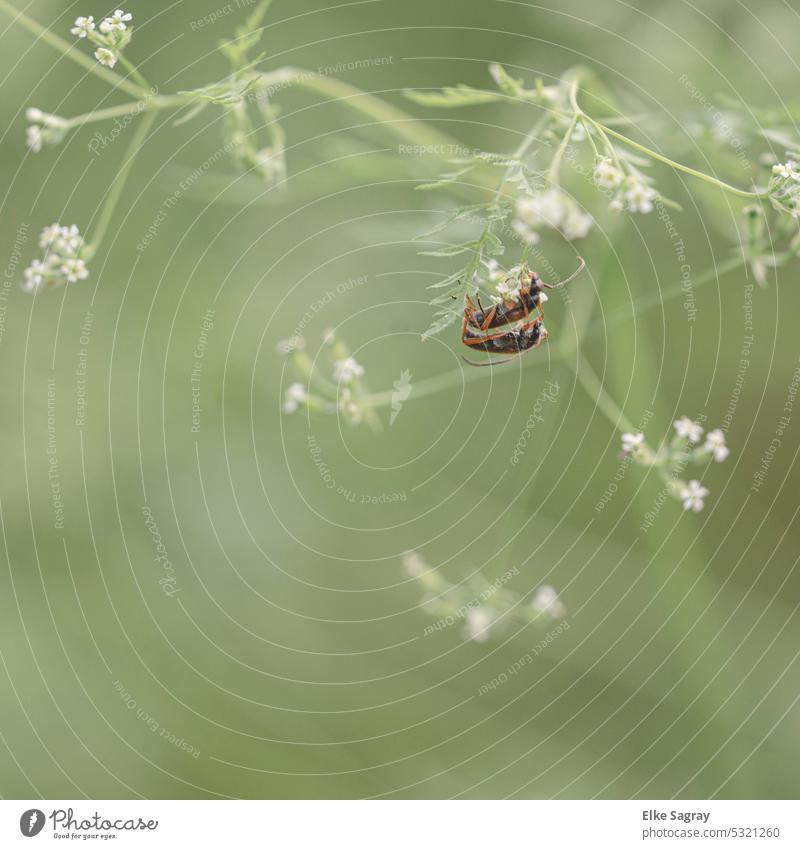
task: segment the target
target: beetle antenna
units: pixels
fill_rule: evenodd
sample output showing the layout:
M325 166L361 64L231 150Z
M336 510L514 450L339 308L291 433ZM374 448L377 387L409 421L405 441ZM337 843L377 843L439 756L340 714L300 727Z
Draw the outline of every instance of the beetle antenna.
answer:
M585 260L581 257L577 256L579 263L578 268L566 279L556 284L549 284L543 283L542 285L549 289L554 289L562 287L574 279L583 271L586 266Z

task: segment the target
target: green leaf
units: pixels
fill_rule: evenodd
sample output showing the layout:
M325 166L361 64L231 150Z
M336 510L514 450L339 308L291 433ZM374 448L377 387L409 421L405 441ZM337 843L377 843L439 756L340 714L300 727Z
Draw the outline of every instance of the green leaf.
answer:
M489 67L489 71L501 91L505 94L511 97L520 97L524 91L523 82L510 76L503 66L498 63L492 63Z

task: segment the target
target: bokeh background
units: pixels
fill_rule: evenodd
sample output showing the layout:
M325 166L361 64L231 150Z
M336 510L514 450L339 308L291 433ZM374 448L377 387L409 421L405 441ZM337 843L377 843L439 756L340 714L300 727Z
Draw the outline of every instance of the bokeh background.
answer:
M796 266L788 265L752 291L753 346L742 369L747 273L741 266L673 297L682 275L670 237L656 216L610 216L598 196L583 197L599 223L580 247L590 271L548 314L551 344L505 370L465 370L455 328L422 345L419 334L430 322L428 286L457 263L420 256L414 240L453 200L413 189L443 165L435 156L401 154L396 134L328 98L290 87L276 94L288 143L289 181L278 192L220 158L180 198L143 252L136 247L175 186L221 148L218 112L179 126L162 114L144 146L88 281L31 298L17 286L41 228L55 220L87 228L121 162L125 137L94 155L91 126L35 156L23 144L27 105L68 116L127 100L1 15L0 24L2 99L0 251L8 277L0 351L2 470L0 477L0 794L26 797L794 797L800 777L798 511L800 411L792 412L762 486L750 489L779 426L798 360ZM343 66L336 76L430 123L469 147L512 151L532 120L524 105L495 104L458 111L427 110L404 101L401 89L487 83L490 61L549 82L577 63L592 69L656 149L746 186L771 143L743 130L744 158L700 126L708 118L681 75L717 107L732 101L784 110L797 91L796 12L789 4L706 2L521 2L389 0L335 4L274 0L265 34L265 68ZM571 627L502 686L479 697L479 689L527 654L543 635L533 624L476 644L457 625L426 635L420 588L402 569L401 554L414 548L450 582L520 570L507 586L524 604L543 582L559 591ZM656 474L631 466L619 482L619 430L575 377L578 351L590 361L607 393L656 445L682 414L727 426L731 457L702 476L712 495L697 516L668 499L643 532L663 485ZM384 393L409 369L412 393L390 427L388 405L379 409L380 432L330 416L282 415L281 394L294 378L275 346L336 286L344 288L302 327L309 354L323 359L322 331L334 326L362 364L369 389ZM210 26L191 25L223 7L219 0L132 2L136 32L128 55L164 94L219 79L227 69L215 47L247 14L235 5ZM674 216L695 280L737 258L739 202L659 166L658 184L685 208ZM33 0L27 14L65 36L75 16L109 10ZM546 379L561 387L515 468L509 458ZM551 232L540 247L554 269L571 270L577 248ZM142 509L149 509L175 573L169 596ZM64 526L57 528L47 471L55 444ZM192 374L202 340L199 432L192 432ZM86 419L76 424L77 370L86 366ZM21 227L29 229L16 270L12 267Z

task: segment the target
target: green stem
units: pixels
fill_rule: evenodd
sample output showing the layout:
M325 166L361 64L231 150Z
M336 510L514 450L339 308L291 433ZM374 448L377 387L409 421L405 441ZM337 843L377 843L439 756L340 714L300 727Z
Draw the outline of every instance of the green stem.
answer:
M147 113L137 127L123 156L123 166L116 176L108 192L97 223L94 229L90 243L94 252L100 246L107 230L136 157L144 142L147 135L151 128L156 116L155 112Z
M601 382L588 362L583 356L579 355L577 362L568 361L579 382L594 401L598 409L605 414L611 424L618 430L635 431L634 427L604 388Z
M138 98L144 94L139 86L116 73L112 70L99 64L94 58L83 53L72 44L53 33L17 9L6 0L0 0L0 11L4 12L15 21L46 43L60 52L66 57L102 79Z
M167 96L143 99L112 107L101 109L75 116L66 120L70 128L79 127L89 123L100 122L133 114L177 108L184 105L192 99L188 96L176 94Z
M138 85L141 88L152 93L152 88L135 65L128 60L121 52L118 56L118 61L125 67L129 74Z
M548 182L555 186L559 186L560 174L560 167L565 152L568 146L573 132L580 116L576 113L573 117L554 155L548 170Z

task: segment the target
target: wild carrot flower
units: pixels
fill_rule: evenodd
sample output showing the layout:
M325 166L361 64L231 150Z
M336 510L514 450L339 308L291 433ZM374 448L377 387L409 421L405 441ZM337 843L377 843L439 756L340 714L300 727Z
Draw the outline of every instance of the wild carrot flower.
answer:
M364 376L364 369L352 356L345 359L337 361L334 365L334 376L336 380L345 383L350 383L356 378Z
M481 606L471 609L466 613L465 636L471 640L478 643L484 643L489 639L492 620L491 615L485 610Z
M296 411L300 405L306 402L308 398L308 394L305 385L299 382L291 384L285 392L284 401L282 406L283 412L289 414Z
M541 615L545 614L554 619L562 618L566 611L565 605L561 602L555 589L549 585L541 585L536 591L532 600L531 605L537 615Z
M612 163L611 159L606 157L597 161L594 169L593 176L595 184L602 189L611 190L619 188L624 180L624 173Z
M644 442L644 433L639 432L635 434L626 432L622 434L621 440L622 444L622 451L626 454L633 454L641 447Z
M26 131L26 142L31 151L35 153L39 153L44 145L53 145L61 142L69 126L68 122L59 116L48 114L37 108L33 107L26 110L26 119L31 122Z
M42 229L38 243L43 252L42 260L35 260L24 270L23 290L30 293L35 292L42 288L65 283L74 283L87 278L89 274L86 262L92 250L86 245L76 225L64 227L56 223Z
M101 64L110 68L114 67L117 61L117 57L116 53L109 49L104 47L100 47L94 52L95 57Z
M115 30L122 31L126 30L126 22L132 21L132 14L118 9L110 16L106 18L101 22L100 27L101 32L108 34Z
M680 491L680 496L683 503L684 510L688 511L699 512L704 508L704 500L710 492L696 480L692 480Z
M653 201L655 200L656 194L652 189L643 182L634 178L629 178L628 186L624 194L624 199L626 207L630 212L646 214L651 212L654 207Z
M682 438L686 438L691 443L695 443L699 442L704 430L701 425L685 416L674 422L674 427L677 435Z
M81 16L76 18L74 27L69 31L74 35L78 36L80 38L85 38L95 29L95 25L93 16Z
M716 429L707 433L704 449L711 453L716 462L723 462L729 456L730 451L726 444L724 432L720 429Z

